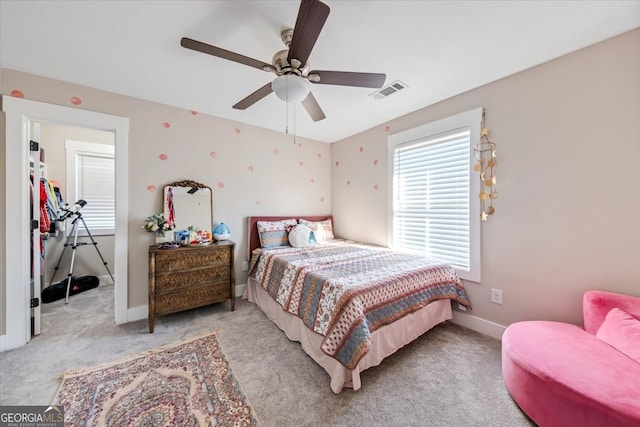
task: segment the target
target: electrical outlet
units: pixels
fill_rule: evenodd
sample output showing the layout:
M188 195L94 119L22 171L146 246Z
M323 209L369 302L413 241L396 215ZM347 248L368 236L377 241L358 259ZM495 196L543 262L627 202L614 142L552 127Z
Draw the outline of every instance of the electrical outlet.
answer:
M247 261L243 261L242 264L242 271L248 271L249 267L249 262Z
M491 302L498 304L502 304L502 290L493 288L491 290L491 294L490 298Z

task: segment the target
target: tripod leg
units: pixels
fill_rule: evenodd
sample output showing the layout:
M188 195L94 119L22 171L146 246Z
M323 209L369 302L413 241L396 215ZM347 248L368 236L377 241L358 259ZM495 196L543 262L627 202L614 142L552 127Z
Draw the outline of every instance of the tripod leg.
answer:
M80 215L80 220L81 220L86 232L90 239L99 256L109 275L113 283L115 283L115 280L108 267L106 262L100 252L98 248L97 243L94 239L87 226L83 218Z
M50 280L49 286L50 285L52 284L54 280L67 247L69 246L69 242L73 237L75 233L75 229L77 228L77 224L74 220L73 224L72 229L66 240L62 251L58 261L54 269L54 272Z
M76 222L78 218L74 219L74 239L72 249L72 255L71 259L70 268L67 281L66 292L65 304L68 304L69 300L69 295L71 284L72 278L72 274L74 263L77 244L78 230L77 224Z

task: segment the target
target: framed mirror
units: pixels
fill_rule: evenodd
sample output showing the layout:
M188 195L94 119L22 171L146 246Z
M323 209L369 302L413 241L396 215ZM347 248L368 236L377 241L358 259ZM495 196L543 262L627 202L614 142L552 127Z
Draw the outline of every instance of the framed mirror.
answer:
M203 230L212 231L212 192L211 188L195 181L186 180L171 183L164 186L164 212L167 222L174 225L173 231L187 230L191 226L196 230L201 229Z

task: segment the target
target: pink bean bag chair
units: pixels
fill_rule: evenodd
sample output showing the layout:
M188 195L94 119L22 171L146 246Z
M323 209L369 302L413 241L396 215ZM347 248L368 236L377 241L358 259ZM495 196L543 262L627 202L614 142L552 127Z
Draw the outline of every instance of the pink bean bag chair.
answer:
M587 291L583 299L584 329L576 325L549 321L526 321L514 323L507 328L502 339L502 370L505 383L512 397L522 410L540 427L554 426L640 427L640 298L600 291Z

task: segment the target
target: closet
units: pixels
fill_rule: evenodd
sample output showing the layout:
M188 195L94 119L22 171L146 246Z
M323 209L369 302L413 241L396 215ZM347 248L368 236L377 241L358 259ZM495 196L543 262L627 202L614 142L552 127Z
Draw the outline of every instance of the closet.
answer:
M0 180L5 188L5 214L0 217L3 244L0 248L0 256L4 261L4 267L0 269L0 352L26 345L31 339L30 323L33 311L31 307L29 293L31 273L30 252L31 243L30 239L29 146L29 140L41 140L31 130L34 122L71 126L111 133L112 144L116 147L116 161L120 169L115 179L118 190L116 196L116 220L115 237L101 237L99 243L107 261L112 265L116 281L113 287L114 321L118 324L145 318L147 313L129 309L128 284L128 257L132 255L127 249L128 205L128 149L129 119L112 115L8 96L0 95L1 101L0 107L4 114L5 143L4 162L4 179ZM61 180L65 177L53 171L54 165L53 156L58 150L49 150L48 138L42 138L46 148L46 164L47 176L56 178L61 182L63 191L67 188ZM48 242L46 252L46 261L57 258L52 253L54 245ZM76 201L65 191L65 199L71 202Z

